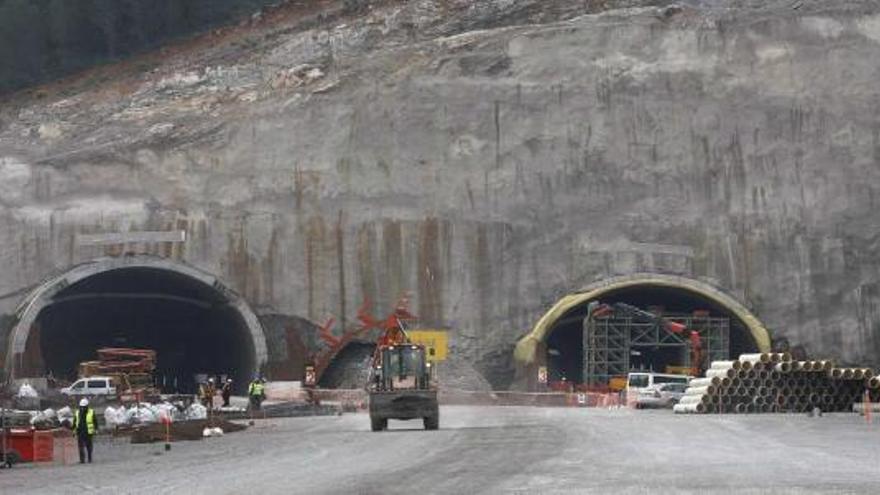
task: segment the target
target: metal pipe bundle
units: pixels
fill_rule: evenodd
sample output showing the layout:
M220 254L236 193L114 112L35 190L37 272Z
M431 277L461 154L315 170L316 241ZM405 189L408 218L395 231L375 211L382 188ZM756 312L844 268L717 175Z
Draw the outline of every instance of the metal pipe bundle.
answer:
M804 412L817 407L827 412L855 410L855 404L867 400L880 400L880 380L870 368L835 368L831 360L793 361L789 353L755 353L741 355L739 359L713 362L705 376L692 380L681 402L674 408L676 413L743 413Z

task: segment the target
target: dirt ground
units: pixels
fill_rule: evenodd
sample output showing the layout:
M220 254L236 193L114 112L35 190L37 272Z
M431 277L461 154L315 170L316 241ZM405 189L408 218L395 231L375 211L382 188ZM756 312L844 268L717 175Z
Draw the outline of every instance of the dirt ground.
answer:
M876 493L880 477L880 422L871 428L857 415L843 414L814 418L798 415L704 416L677 416L665 411L450 406L441 408L441 430L428 433L412 422L392 422L390 432L372 433L366 414L272 420L245 431L203 441L178 443L166 454L162 445L131 445L120 439L103 439L96 447L96 464L84 466L21 466L0 473L0 493L198 493L364 493L808 493Z

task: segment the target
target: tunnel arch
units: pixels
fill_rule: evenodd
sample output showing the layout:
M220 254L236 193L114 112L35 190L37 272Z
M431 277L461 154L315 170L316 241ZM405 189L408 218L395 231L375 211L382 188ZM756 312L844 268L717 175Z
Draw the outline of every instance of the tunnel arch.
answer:
M39 328L38 323L56 308L64 305L73 306L95 296L96 289L105 299L123 302L127 300L136 299L150 300L159 311L174 305L200 306L213 309L224 324L234 326L237 333L235 344L246 349L239 349L241 369L237 371L236 382L243 381L264 367L268 356L265 336L260 322L246 301L211 274L183 263L151 256L128 256L116 258L100 258L73 267L41 283L28 294L16 310L16 321L10 333L5 364L7 376L19 377L24 367L24 357L35 328ZM150 287L134 287L129 291L110 296L100 290L112 285L114 281L133 285L142 284Z
M701 281L679 276L660 274L641 273L606 279L592 284L577 292L562 297L539 319L529 333L518 341L514 353L515 361L524 366L534 366L540 361L539 350L546 347L558 324L579 308L584 308L589 301L614 299L621 294L632 294L639 290L648 291L676 293L703 301L726 313L747 331L754 349L765 352L770 350L771 344L769 332L757 317L736 299L716 287Z

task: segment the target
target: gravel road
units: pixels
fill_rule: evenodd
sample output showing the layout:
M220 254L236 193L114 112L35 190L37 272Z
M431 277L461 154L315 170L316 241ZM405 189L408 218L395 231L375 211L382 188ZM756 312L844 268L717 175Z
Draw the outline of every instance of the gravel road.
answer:
M120 439L99 441L95 465L20 466L0 473L0 493L184 493L191 494L292 493L315 494L348 493L376 494L484 493L876 493L880 482L880 423L870 429L859 416L841 414L815 418L797 415L711 416L676 416L667 411L556 409L506 407L442 407L440 431L426 433L413 422L392 422L390 432L372 433L366 414L273 420L243 432L197 442L178 443L166 454L160 445L130 445Z

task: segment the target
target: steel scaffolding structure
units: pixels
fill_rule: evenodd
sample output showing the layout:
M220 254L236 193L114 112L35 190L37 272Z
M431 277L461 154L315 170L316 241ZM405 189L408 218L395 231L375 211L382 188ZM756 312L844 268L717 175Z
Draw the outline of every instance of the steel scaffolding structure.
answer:
M667 331L660 324L638 321L629 316L601 318L587 318L583 319L584 369L583 383L590 385L606 385L613 376L626 376L631 370L630 365L631 351L646 348L681 348L682 361L676 365L691 367L688 336ZM704 365L711 361L728 359L730 351L729 328L729 318L702 316L664 316L666 320L682 324L690 330L697 330L702 340ZM662 373L666 370L653 370Z

